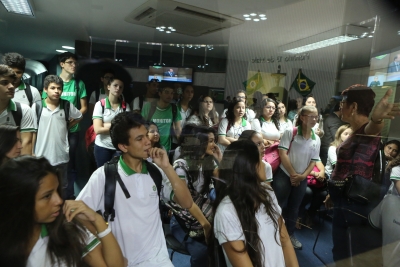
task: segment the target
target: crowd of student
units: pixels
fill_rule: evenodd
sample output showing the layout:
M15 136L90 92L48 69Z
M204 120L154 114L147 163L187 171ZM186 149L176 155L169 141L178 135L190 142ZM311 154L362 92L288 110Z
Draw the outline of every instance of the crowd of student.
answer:
M156 81L147 82L145 95L136 97L129 106L123 97L124 83L110 70L104 70L101 75L102 89L91 93L87 109L85 84L74 78L78 60L72 52L60 55L61 74L46 76L42 96L35 87L24 83L21 78L25 68L25 59L17 53L7 53L0 68L0 187L0 210L5 211L8 218L0 221L1 251L0 266L80 266L82 258L89 266L171 266L163 232L162 220L170 220L171 234L185 246L191 256L191 266L215 266L216 261L225 261L227 266L298 266L295 250L303 247L293 232L304 224L311 226L315 215L323 203L335 205L333 220L333 257L337 262L350 257L346 232L351 227L362 226L369 239L356 239L357 254L381 246L382 242L368 242L376 236L367 228L368 221L349 217L348 210L366 217L377 204L378 198L364 206L343 195L343 186L349 174L371 180L374 175L373 166L377 156L383 119L391 119L399 113L398 105L388 103L389 90L372 111L375 95L370 88L358 85L346 89L340 102L329 116L323 117L316 108L316 100L311 96L306 97L303 104L295 107L296 113L289 116L284 103L264 95L259 108L248 109L246 91L239 90L222 114L217 113L212 96L202 96L197 102L193 101L194 87L188 84L181 92L179 100L175 101L176 90L167 85L162 86ZM94 142L87 147L97 167L75 201L73 185L76 178L76 151L79 141L80 121L88 109L94 124L87 132ZM400 141L392 140L383 148L389 167L382 192L397 189ZM224 249L222 259L212 252L218 244ZM329 144L325 150L321 150L321 143ZM162 208L170 210L167 216Z

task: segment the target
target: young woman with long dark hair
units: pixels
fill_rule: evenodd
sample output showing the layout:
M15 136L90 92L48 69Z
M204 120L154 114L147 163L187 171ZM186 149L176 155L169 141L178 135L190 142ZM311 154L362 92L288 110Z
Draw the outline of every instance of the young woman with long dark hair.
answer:
M241 140L228 145L219 168L219 181L217 185L217 197L213 205L214 216L214 225L213 234L210 239L210 244L216 238L223 249L227 266L255 266L259 267L270 266L299 266L281 215L281 211L274 193L270 186L262 182L265 178L264 164L262 164L257 146L250 140Z
M280 138L279 125L279 112L277 109L277 103L273 99L267 98L262 101L261 107L262 105L262 112L260 116L252 121L251 126L252 130L254 130L262 134L264 141L264 146L268 147L278 141L278 143Z
M186 121L186 124L192 124L200 126L213 127L213 126L218 124L219 122L219 117L218 113L215 109L213 99L209 96L205 96L200 99L199 105L197 109L193 109L192 112L189 117Z
M4 125L0 125L0 165L4 163L9 159L14 158L20 155L21 153L22 147L21 136L20 131L18 126Z
M69 267L82 266L82 259L90 266L125 266L122 253L116 240L101 215L90 209L82 201L67 201L63 204L60 178L54 167L44 158L39 158L24 156L9 161L0 167L0 210L6 214L0 221L0 232L2 239L0 243L0 266L28 267L59 267ZM97 231L97 236L91 233Z
M291 120L289 119L287 115L287 111L284 103L280 101L277 101L277 107L279 114L279 131L281 135L282 137L282 135L286 129L291 129L293 128L293 124Z

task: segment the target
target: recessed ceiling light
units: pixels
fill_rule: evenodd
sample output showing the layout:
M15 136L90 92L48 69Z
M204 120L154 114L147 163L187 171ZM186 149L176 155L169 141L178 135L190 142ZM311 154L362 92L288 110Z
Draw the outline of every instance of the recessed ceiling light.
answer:
M260 19L253 19L253 21L257 21L256 22L260 21Z
M164 26L159 27L162 29L163 29L167 28Z
M249 15L247 14L242 15L245 17L249 17Z
M256 16L258 14L254 13L251 13L250 16Z
M157 30L161 29L159 28L161 27L156 27Z
M62 53L68 52L69 51L63 50L56 50L57 52Z
M172 32L173 30L173 32L177 30L175 29L171 29Z
M266 17L266 15L264 14L259 14L259 17Z
M163 31L165 30L161 28L159 31Z
M251 20L251 18L245 18L245 20Z
M69 46L62 46L62 48L67 49L73 50L76 48Z
M172 32L167 30L166 32L167 34Z
M400 30L396 33L399 35L400 35Z
M262 17L259 19L263 20L267 20L267 18L266 17Z
M371 38L374 36L372 35L367 36L370 38Z

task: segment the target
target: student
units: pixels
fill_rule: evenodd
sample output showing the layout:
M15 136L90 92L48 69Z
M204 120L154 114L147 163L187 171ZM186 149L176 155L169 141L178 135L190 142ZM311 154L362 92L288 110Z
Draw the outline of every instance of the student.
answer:
M250 124L252 121L256 116L255 112L251 109L247 108L247 95L245 91L243 90L238 90L234 99L239 100L241 100L245 102L245 117L244 117ZM228 109L225 109L221 115L221 119L226 117L227 116L226 111L227 113Z
M13 100L17 102L25 104L30 106L37 101L41 101L41 97L38 89L26 83L24 83L22 78L25 71L26 62L24 57L17 53L6 53L2 59L3 63L11 68L15 72L16 76L15 83L14 81L15 92Z
M101 75L100 79L101 83L101 87L99 89L95 89L91 94L89 100L89 112L88 112L90 116L94 116L93 115L94 108L96 103L102 99L104 99L108 96L109 90L108 92L107 88L109 81L113 79L115 74L113 70L111 69L103 69Z
M68 201L64 203L60 196L62 191L60 178L55 168L44 158L37 158L29 156L25 156L11 160L0 168L0 209L7 214L0 222L0 233L2 237L0 244L0 266L27 267L71 267L82 266L82 260L89 266L95 267L99 266L120 267L125 266L123 257L117 241L101 216L81 202L77 201Z
M215 171L222 158L222 155L216 143L216 136L214 128L198 126L192 127L192 133L185 136L181 146L181 157L174 162L174 167L176 172L180 178L185 180L187 184L191 184L200 196L205 196L212 201L212 192L214 189L214 185L212 177L216 175ZM192 267L199 267L208 266L207 247L206 241L193 238L187 236L186 232L188 229L182 225L183 223L179 223L179 217L173 216L170 222L171 233L179 242L184 243L191 256L190 262ZM199 222L204 230L205 236L207 236L211 228L210 222L201 214Z
M218 132L218 142L222 151L224 151L226 147L233 142L237 141L243 131L252 129L250 123L244 118L245 112L245 101L238 99L240 100L234 100L230 105L227 111L226 118L222 119L219 125Z
M159 81L158 79L152 79L146 83L146 94L142 96L137 97L132 101L131 105L134 112L141 113L142 107L143 109L144 104L153 102L158 101Z
M110 128L112 119L118 114L125 111L130 111L129 106L126 106L125 101L121 100L121 96L123 92L124 88L124 83L120 79L114 78L108 81L107 89L108 93L108 97L104 99L97 102L93 114L93 122L94 130L96 134L94 149L94 154L96 161L97 167L101 167L105 163L113 158L113 157L118 155L116 149L113 145L110 135Z
M178 111L180 112L182 120L181 121L181 127L182 129L185 125L186 121L190 115L193 109L191 105L190 106L190 102L192 99L194 94L194 90L192 85L186 85L183 90L182 94L179 101L177 103ZM173 139L172 149L176 149L179 145L178 139L174 136Z
M79 111L83 116L87 110L87 102L86 97L87 97L85 85L82 80L76 80L74 76L78 65L77 56L70 52L66 52L59 55L58 59L61 67L60 77L64 83L61 98L70 101ZM80 123L78 123L69 129L68 139L69 145L69 153L70 161L68 167L68 174L69 186L67 190L67 197L74 199L74 184L77 174L76 162L79 140ZM46 94L44 91L41 98L46 98Z
M319 114L317 123L315 125L313 129L316 134L321 138L324 134L323 125L323 118L321 114ZM306 97L304 102L304 106L312 106L316 108L317 108L318 111L317 104L315 98L311 95L310 95ZM298 118L298 114L297 113L293 120L293 124L296 125L296 122Z
M32 155L32 143L33 135L36 131L36 127L34 121L34 116L32 111L28 105L18 103L13 100L15 89L13 84L16 78L16 75L13 70L9 67L5 65L0 65L0 125L9 125L20 126L22 148L21 155Z
M281 137L286 129L291 129L293 128L293 124L291 120L289 119L288 118L286 108L284 103L278 100L278 104L279 120L279 130Z
M198 109L199 110L193 109L191 114L185 123L189 124L193 124L199 126L214 127L212 126L218 125L219 121L219 117L218 112L216 112L213 100L210 96L206 96L202 98L201 97Z
M336 164L337 160L337 155L336 151L338 146L343 142L352 134L352 130L348 124L339 127L335 134L335 138L333 142L330 145L329 150L328 148L327 162L325 168L325 173L328 178L330 177Z
M267 162L263 160L264 155L265 151L265 147L263 138L261 134L253 130L245 130L241 135L238 140L249 140L256 144L259 151L261 160L265 166L266 176L261 178L265 178L265 183L266 181L269 186L273 180L273 176L272 169L271 165Z
M279 147L279 154L281 161L280 167L274 177L273 187L277 197L280 207L287 209L285 220L292 244L295 249L301 249L302 245L294 235L295 225L299 210L299 207L304 196L307 186L307 181L306 177L310 174L315 164L319 159L320 140L312 128L317 124L318 112L316 108L312 106L305 106L300 109L296 127L298 133L294 135L294 129L287 129L282 136Z
M173 89L169 87L159 89L159 93L160 99L156 102L150 103L146 103L143 107L141 114L146 120L150 120L157 124L160 132L160 140L161 144L167 151L171 150L172 136L174 135L178 140L181 133L181 122L182 118L180 112L178 112L176 105L170 103L172 99L173 93ZM173 129L173 133L171 133L171 129Z
M264 143L265 146L268 147L276 142L279 142L280 136L279 117L279 113L277 109L277 105L275 101L269 98L262 100L262 112L260 116L252 121L251 126L252 130L255 130L263 135Z
M281 215L281 210L277 202L274 192L270 186L262 182L265 178L265 165L261 162L258 149L252 141L246 140L241 140L228 145L219 168L219 178L222 182L217 182L217 198L213 204L214 218L213 230L210 242L214 241L214 235L222 247L226 261L228 267L255 266L275 266L279 267L290 266L299 266ZM209 266L214 266L214 258Z
M20 156L22 148L21 138L21 134L18 126L4 125L0 125L0 165L1 165L6 162L10 159Z
M157 125L153 122L150 121L145 124L145 126L148 131L148 137L151 143L151 147L162 148L165 150L161 145L160 142L160 136L159 131Z
M159 267L172 267L169 257L163 232L159 209L159 199L157 195L157 188L149 173L147 165L144 159L150 157L157 166L163 178L162 187L160 194L165 201L173 200L184 208L191 209L193 202L186 185L177 175L169 162L167 152L159 148L151 148L151 143L147 136L148 132L145 128L143 118L138 114L130 112L124 112L118 114L111 123L110 134L113 145L123 153L118 162L118 174L130 194L130 198L126 198L119 185L117 185L114 202L115 217L113 221L109 221L109 225L122 249L123 255L128 259L128 266ZM77 198L94 210L99 210L104 214L104 203L105 171L103 166L93 173L88 182Z
M70 160L69 154L68 129L75 126L82 119L82 115L79 110L75 108L73 104L65 100L61 100L61 95L63 91L63 82L61 78L55 75L48 75L44 80L44 91L46 94L46 98L39 102L33 104L32 109L34 112L34 117L38 127L35 149L35 155L39 157L43 156L47 158L52 166L54 166L58 168L61 174L62 182L62 188L66 189L68 185L68 163ZM66 110L69 110L68 119L66 117ZM71 195L64 195L64 197L68 197ZM65 106L69 104L69 108ZM67 120L69 121L67 126Z

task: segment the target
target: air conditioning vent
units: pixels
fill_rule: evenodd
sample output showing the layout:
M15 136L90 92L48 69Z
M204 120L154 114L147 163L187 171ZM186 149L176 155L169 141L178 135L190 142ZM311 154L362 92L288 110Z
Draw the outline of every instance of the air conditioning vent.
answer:
M159 26L174 27L177 33L193 36L199 36L224 29L226 29L244 23L244 20L240 19L216 12L170 0L149 0L131 12L125 19L126 22L139 25L155 28Z
M147 9L138 15L134 18L137 21L139 21L155 12L156 10L153 8L151 7Z
M214 20L221 23L225 21L225 19L219 17L213 16L196 11L184 8L177 6L179 7L175 8L175 11L180 12L186 13L191 15L200 17L211 20Z

